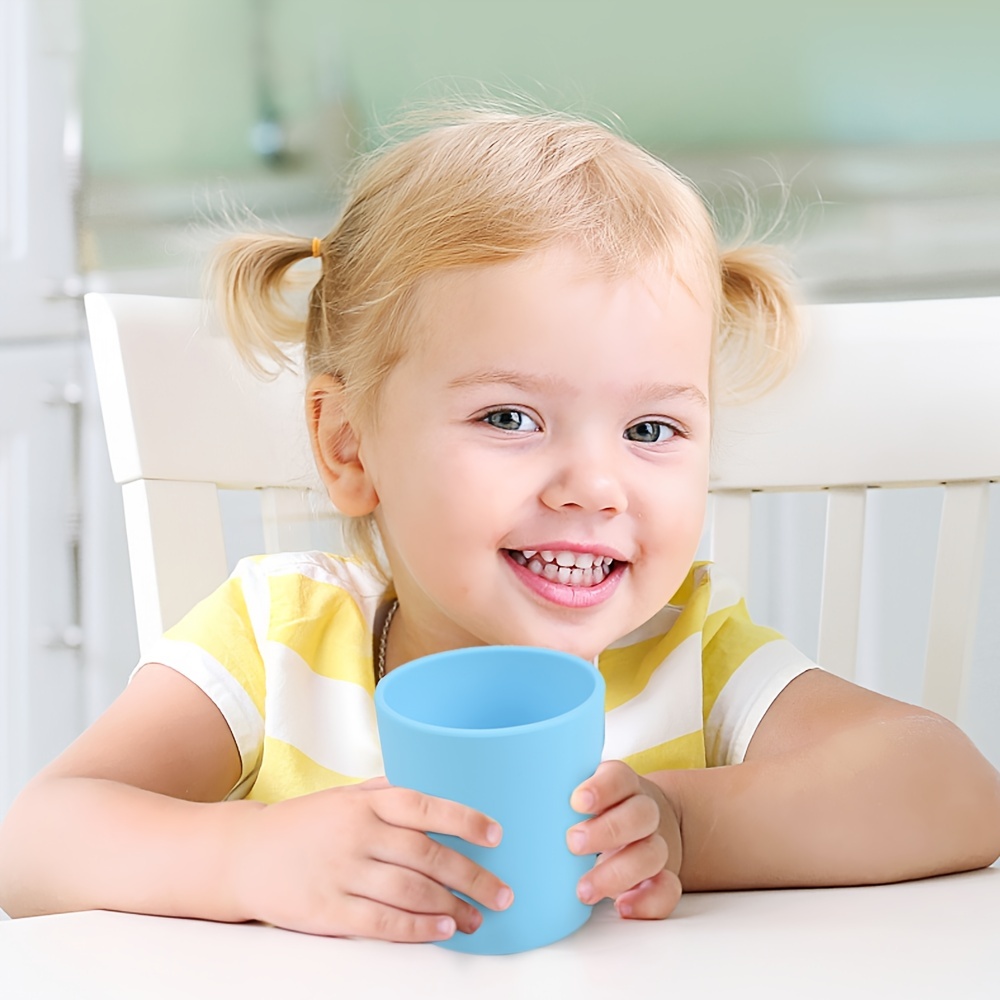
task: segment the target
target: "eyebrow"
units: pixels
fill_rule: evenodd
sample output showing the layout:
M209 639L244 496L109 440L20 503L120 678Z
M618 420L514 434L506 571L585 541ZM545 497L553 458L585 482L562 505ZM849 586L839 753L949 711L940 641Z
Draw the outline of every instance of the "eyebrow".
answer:
M448 388L456 389L471 388L487 385L506 385L525 392L563 390L571 386L569 381L555 376L537 376L524 372L490 369L465 374L449 381ZM708 407L708 400L703 391L693 384L662 382L642 382L634 387L630 395L638 402L653 400L687 399L701 406Z

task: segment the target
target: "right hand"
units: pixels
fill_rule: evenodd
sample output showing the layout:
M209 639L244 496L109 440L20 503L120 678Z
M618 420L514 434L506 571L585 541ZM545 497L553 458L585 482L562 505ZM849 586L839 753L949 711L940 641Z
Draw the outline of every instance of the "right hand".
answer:
M475 845L495 846L501 838L501 827L483 814L461 804L390 785L384 777L355 785L326 790L255 809L247 818L233 861L234 891L248 919L257 919L289 929L332 936L357 936L407 942L435 941L450 938L457 930L472 934L482 923L480 911L454 894L452 889L493 910L504 910L513 900L512 890L487 870L428 836L426 831L457 836Z

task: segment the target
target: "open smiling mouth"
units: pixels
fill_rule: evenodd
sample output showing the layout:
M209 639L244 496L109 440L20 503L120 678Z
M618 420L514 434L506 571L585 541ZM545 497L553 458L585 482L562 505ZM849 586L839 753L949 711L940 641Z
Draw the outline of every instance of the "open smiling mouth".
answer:
M560 551L512 550L508 548L507 553L513 560L533 573L552 582L574 587L593 587L603 582L618 564L611 558L589 553Z

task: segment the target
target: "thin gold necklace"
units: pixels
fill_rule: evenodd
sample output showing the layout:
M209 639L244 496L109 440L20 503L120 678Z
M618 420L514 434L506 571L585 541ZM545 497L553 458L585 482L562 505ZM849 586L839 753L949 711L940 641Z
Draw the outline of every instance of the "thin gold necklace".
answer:
M399 605L398 599L394 599L387 610L380 634L378 646L376 684L383 679L385 672L387 643L391 624Z

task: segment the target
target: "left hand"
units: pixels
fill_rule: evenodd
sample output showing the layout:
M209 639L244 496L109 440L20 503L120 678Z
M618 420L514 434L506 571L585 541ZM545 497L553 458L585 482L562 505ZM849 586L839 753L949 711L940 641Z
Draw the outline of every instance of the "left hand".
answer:
M576 788L571 798L572 808L593 817L569 828L567 842L573 854L599 853L597 864L578 883L578 897L589 905L607 897L613 899L620 917L638 919L661 919L670 915L680 899L682 888L678 874L681 863L682 843L678 811L663 790L621 761L606 761L600 765L594 775Z

